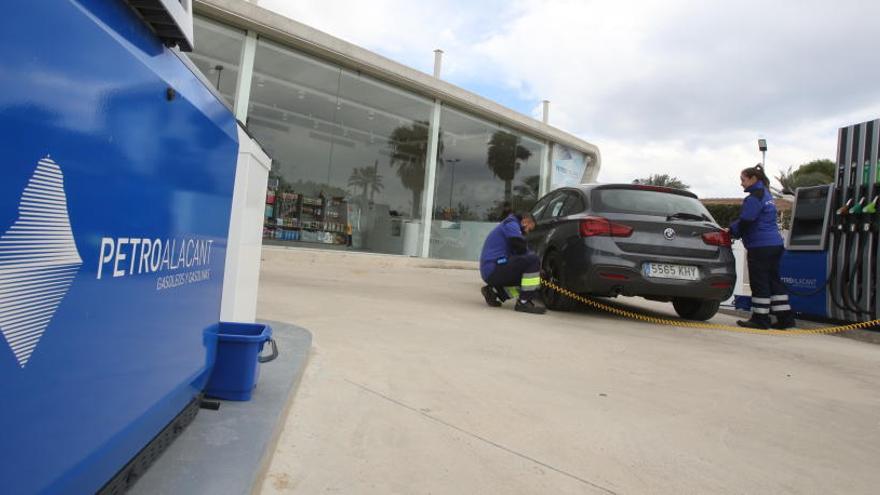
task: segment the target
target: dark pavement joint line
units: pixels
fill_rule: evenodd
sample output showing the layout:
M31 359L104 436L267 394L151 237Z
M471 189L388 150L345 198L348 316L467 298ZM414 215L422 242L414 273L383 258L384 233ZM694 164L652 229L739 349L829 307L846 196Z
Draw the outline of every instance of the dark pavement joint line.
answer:
M447 427L453 429L487 444L511 454L536 464L592 487L612 495L618 495L617 493L605 487L553 466L534 458L504 446L486 438L440 419L390 397L356 382L346 379L347 382L365 391L380 397L385 400L409 410Z

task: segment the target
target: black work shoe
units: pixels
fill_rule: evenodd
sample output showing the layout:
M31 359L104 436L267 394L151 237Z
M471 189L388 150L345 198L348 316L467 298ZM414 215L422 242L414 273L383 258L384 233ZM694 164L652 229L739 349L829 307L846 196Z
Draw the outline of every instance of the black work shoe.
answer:
M481 288L481 292L487 304L492 307L499 307L503 304L498 298L495 292L491 287L487 285Z
M515 311L524 312L534 314L543 314L546 312L546 308L536 305L531 301L527 301L523 302L518 300L515 306Z
M769 325L764 323L759 322L749 319L751 320L739 320L736 322L738 326L746 328L759 329L765 329L763 330L769 329Z
M788 320L780 320L770 326L774 329L783 330L792 328L796 327L796 322L794 318Z

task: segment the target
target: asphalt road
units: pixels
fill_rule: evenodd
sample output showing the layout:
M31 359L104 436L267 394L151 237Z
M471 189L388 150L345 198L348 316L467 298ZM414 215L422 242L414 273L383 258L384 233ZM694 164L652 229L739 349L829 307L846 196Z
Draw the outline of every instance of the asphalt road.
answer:
M265 247L259 306L260 318L293 322L313 332L313 352L261 489L262 493L431 494L705 493L778 494L878 493L880 448L880 346L833 336L767 336L647 325L587 310L538 316L515 313L510 305L489 309L481 299L479 277L472 264ZM631 299L626 303L670 317L675 315L669 305ZM734 316L720 314L714 321L733 324Z

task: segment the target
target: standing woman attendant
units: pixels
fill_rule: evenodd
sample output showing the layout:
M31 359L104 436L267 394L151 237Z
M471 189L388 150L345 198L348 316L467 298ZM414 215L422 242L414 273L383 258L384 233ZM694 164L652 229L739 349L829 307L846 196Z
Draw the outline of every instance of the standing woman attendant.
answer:
M784 249L783 241L777 226L777 210L769 187L770 183L762 166L759 164L741 171L741 186L748 195L743 201L740 216L730 226L730 233L733 238L741 238L747 252L748 269L752 296L751 300L752 312L750 319L736 321L739 326L748 328L765 329L772 327L778 329L787 329L795 326L795 321L789 303L787 290L779 275L779 266ZM772 324L771 315L776 316L777 322Z

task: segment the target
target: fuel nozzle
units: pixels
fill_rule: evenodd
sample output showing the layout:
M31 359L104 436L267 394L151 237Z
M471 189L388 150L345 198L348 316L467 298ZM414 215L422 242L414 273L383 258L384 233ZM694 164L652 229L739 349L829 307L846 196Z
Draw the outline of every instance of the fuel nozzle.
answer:
M849 214L854 214L858 215L863 213L863 210L867 201L867 197L862 197L859 202L849 209Z
M850 207L853 203L853 199L851 197L843 206L835 210L835 217L832 223L834 229L840 232L844 231L845 226L849 212Z
M880 199L880 195L878 195L873 198L873 200L866 205L862 210L862 213L867 214L876 214L877 210L876 210L878 202Z

